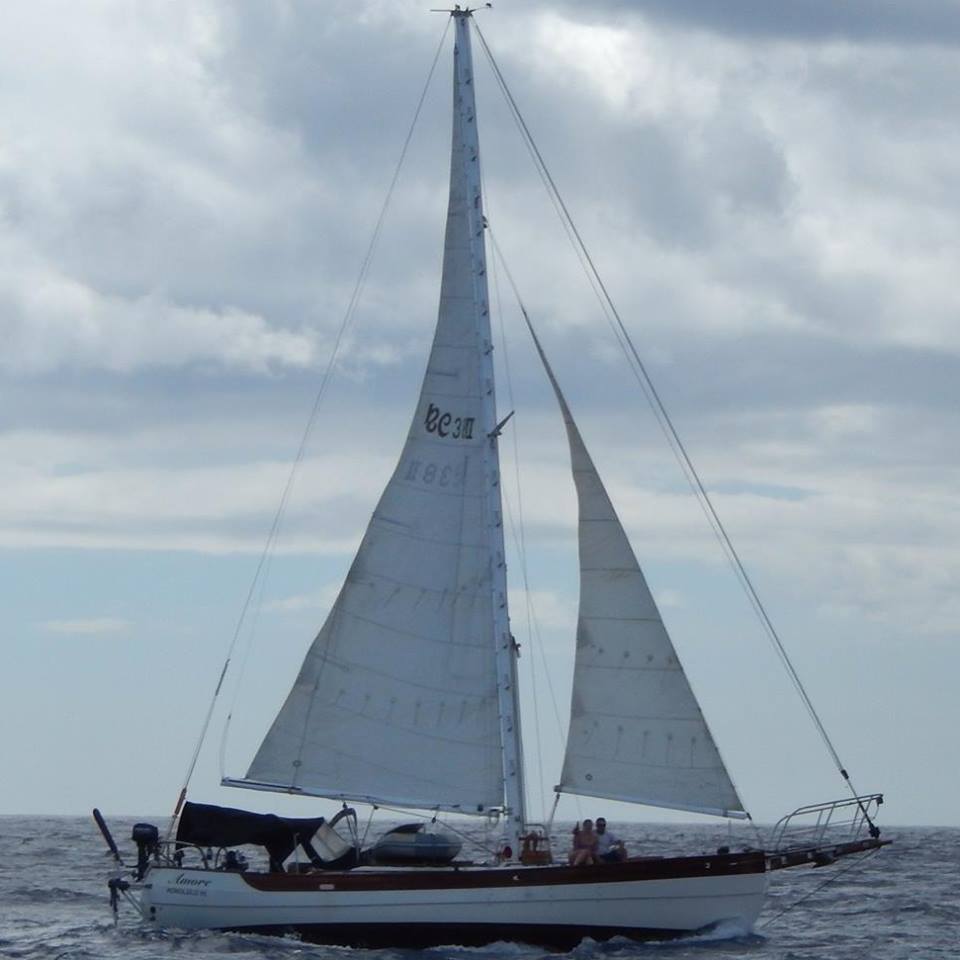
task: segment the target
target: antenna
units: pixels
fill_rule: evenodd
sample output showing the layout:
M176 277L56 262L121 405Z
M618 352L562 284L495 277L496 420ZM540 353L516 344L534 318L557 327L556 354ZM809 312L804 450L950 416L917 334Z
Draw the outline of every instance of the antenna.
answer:
M469 16L476 12L486 9L493 9L493 2L486 2L483 7L461 7L458 3L452 8L430 8L430 12L444 12L452 15Z

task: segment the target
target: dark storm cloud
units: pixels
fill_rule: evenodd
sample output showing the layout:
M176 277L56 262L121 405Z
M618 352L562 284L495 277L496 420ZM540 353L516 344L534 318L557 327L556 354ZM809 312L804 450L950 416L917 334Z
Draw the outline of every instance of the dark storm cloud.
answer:
M779 2L775 0L601 0L590 4L561 3L571 15L587 21L640 15L655 22L687 29L715 31L734 37L809 42L837 40L873 43L955 45L960 43L960 8L954 0L798 0Z

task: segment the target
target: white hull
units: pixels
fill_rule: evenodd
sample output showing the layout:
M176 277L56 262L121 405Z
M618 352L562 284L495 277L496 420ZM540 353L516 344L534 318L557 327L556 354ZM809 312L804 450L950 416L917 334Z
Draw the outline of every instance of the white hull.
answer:
M650 869L641 870L636 863L589 868L535 867L428 870L363 870L296 877L153 867L146 876L141 901L144 920L162 928L291 931L313 941L369 946L420 946L449 943L479 943L510 939L570 947L587 935L600 940L619 935L640 939L677 936L726 922L748 932L760 912L769 880L765 870L710 873L721 858L684 858L672 861L649 861ZM668 864L685 864L687 871L664 869ZM698 875L667 876L671 871Z

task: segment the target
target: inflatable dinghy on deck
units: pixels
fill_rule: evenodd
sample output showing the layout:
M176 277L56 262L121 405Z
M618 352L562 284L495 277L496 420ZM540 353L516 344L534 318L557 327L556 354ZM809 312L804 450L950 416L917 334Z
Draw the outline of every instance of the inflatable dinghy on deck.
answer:
M463 844L459 839L448 833L433 829L427 823L411 823L399 826L385 833L370 850L365 852L364 859L378 865L395 865L400 866L423 865L443 865L452 862L460 852Z

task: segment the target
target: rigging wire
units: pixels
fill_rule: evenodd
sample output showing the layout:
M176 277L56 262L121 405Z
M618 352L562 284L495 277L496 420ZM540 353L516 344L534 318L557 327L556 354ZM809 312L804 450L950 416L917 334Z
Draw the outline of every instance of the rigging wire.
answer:
M513 119L582 266L632 370L681 468L751 605L840 774L856 799L858 794L820 717L739 555L687 450L678 433L573 219L478 24L474 21L473 26ZM868 816L871 832L877 830Z
M880 852L881 847L876 847L860 859L856 859L843 868L831 875L823 882L764 922L758 925L759 928L765 928L772 925L795 908L810 899L836 880L855 869L863 869L871 858Z
M514 480L517 500L517 523L515 527L509 504L509 498L505 497L511 530L518 551L523 578L528 637L533 637L531 600L527 571L519 447L519 423L515 419L511 432L513 451ZM494 298L501 342L509 410L516 410L499 279L494 258L490 270L494 288ZM545 812L543 753L537 690L536 658L531 656L531 686L534 711L534 730L537 747L536 751L538 770L538 789L542 817ZM485 181L481 170L482 191L486 199ZM489 210L488 197L485 206Z
M323 374L263 549L246 596L209 706L168 829L170 833L184 800L212 719L213 713L227 673L250 606L276 542L298 470L303 460L309 439L315 425L321 404L333 376L346 333L354 317L402 168L450 27L451 18L448 18L420 94L369 243L361 263L360 270L338 330L328 362Z
M531 641L530 667L539 781L541 816L546 821L546 798L544 793L543 742L540 720L540 712L536 663L539 654L560 742L566 733L561 717L552 677L529 580L520 465L519 423L515 422L512 434L514 477L517 499L517 517L515 522L509 499L505 500L506 512L512 539L519 558L524 592L527 633ZM516 409L499 279L496 269L498 261L507 276L515 297L519 303L516 284L507 266L489 223L489 218L485 217L485 225L494 252L491 267L503 355L509 405L511 410ZM484 183L485 206L489 211L489 201Z
M254 637L256 636L275 553L271 552L264 565L256 595L252 603L253 612L251 621L246 629L246 639L244 644L234 688L221 734L218 753L220 780L226 776L228 740L235 708L240 697L243 682L252 650ZM237 626L237 635L241 632L242 619Z
M537 342L530 319L522 299L515 279L506 261L492 229L488 223L487 228L494 254L494 263L499 262L507 278L525 324L536 344ZM564 733L548 663L546 657L545 648L536 618L534 623L538 645L542 658L557 725L562 739ZM528 584L525 547L521 546L522 569L528 602L533 607ZM578 813L578 819L583 819L581 805L579 796L574 795ZM559 793L557 793L553 811L555 814ZM512 529L513 523L511 515L510 520ZM554 817L551 813L550 822Z

